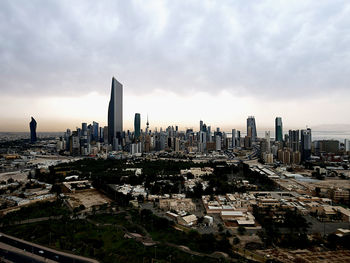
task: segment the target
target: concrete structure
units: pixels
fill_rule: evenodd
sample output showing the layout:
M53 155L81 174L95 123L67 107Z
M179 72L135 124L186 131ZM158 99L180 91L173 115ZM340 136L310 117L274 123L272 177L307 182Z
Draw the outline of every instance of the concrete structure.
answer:
M301 130L301 158L303 161L308 160L310 159L311 155L312 138L311 133L311 129L309 128L305 130Z
M195 225L197 222L197 217L195 215L191 214L192 215L188 215L183 217L177 217L178 224L189 227Z
M252 142L255 142L257 137L257 131L256 127L255 118L254 116L249 116L247 119L247 132L248 136L250 136L252 140Z

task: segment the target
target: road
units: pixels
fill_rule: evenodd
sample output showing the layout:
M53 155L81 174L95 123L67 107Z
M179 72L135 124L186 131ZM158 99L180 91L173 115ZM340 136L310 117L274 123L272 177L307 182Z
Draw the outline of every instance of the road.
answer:
M97 261L90 259L77 256L47 248L36 244L32 243L0 233L0 242L19 249L23 251L26 251L44 258L58 262L67 263L97 263ZM21 261L14 261L17 262L23 262Z
M0 250L0 260L5 259L13 262L30 263L41 263L44 261L41 261L34 259L31 257L12 251L1 249Z

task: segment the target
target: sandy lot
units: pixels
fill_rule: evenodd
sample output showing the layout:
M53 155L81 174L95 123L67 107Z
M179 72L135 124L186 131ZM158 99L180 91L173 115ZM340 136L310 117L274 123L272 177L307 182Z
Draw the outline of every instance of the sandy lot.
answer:
M99 192L95 189L91 190L86 190L78 192L67 194L69 197L68 202L71 208L79 207L80 205L84 205L86 209L90 209L94 206L99 206L101 205L110 203L111 201L109 198Z

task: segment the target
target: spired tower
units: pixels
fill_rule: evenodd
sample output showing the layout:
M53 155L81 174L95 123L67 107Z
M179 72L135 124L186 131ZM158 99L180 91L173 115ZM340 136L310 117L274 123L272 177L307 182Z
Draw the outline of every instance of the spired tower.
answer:
M108 143L113 145L113 150L118 150L122 144L123 121L123 85L119 82L118 82L114 76L112 79L111 91L111 95L108 110Z
M148 115L147 113L147 117L146 128L146 132L148 135L149 129L149 124Z

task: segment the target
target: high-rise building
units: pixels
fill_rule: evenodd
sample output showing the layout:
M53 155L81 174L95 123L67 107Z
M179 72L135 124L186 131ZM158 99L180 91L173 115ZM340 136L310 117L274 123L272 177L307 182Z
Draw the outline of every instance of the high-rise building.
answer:
M249 116L247 119L247 134L250 134L251 132L251 138L252 142L255 142L257 137L257 132L256 128L255 117L253 116Z
M299 139L299 130L289 130L289 134L288 139L289 141L288 145L290 149L292 149L293 152L296 152L300 150L299 144L300 146Z
M276 117L275 122L275 141L279 141L282 142L283 140L283 131L282 118L280 117Z
M67 129L64 135L64 138L66 142L66 150L69 150L70 148L70 142L71 130L69 129Z
M200 120L200 130L198 131L203 131L203 122L204 121Z
M270 153L271 152L270 141L270 131L265 131L266 148L266 153Z
M140 113L135 113L134 122L134 135L135 139L138 139L140 136L141 122L141 118Z
M87 123L82 123L82 133L80 145L81 149L81 154L84 155L88 155L89 151L88 153L88 132Z
M35 143L37 140L37 136L36 132L37 124L36 120L32 117L31 118L31 122L29 123L30 129L30 133L31 143Z
M199 134L199 140L200 138L199 147L199 151L203 153L204 152L205 152L207 147L206 146L207 141L206 140L206 133L202 131L200 131Z
M221 151L221 136L217 135L215 136L216 142L216 151Z
M309 128L305 130L301 130L301 158L303 161L308 160L310 159L311 155L312 138L311 133L311 129Z
M236 137L236 129L232 129L232 148L235 148L237 146Z
M212 142L211 130L211 126L208 126L207 129L207 140L208 142Z
M99 140L99 123L98 123L94 121L93 120L92 131L93 131L92 136L92 140L96 142L100 141Z
M108 126L104 126L103 131L103 141L106 145L108 142L108 138L109 140L108 133Z
M349 139L345 139L344 142L345 151L348 152L350 151L350 140Z
M112 81L111 90L111 94L108 111L108 143L113 145L113 149L117 151L120 146L122 141L123 123L123 87L121 83L119 83L113 76Z

